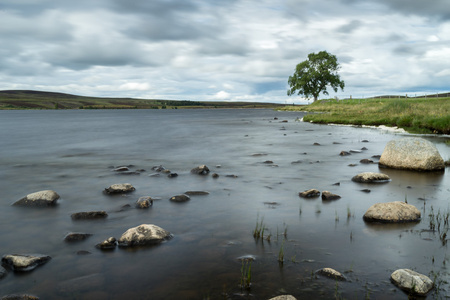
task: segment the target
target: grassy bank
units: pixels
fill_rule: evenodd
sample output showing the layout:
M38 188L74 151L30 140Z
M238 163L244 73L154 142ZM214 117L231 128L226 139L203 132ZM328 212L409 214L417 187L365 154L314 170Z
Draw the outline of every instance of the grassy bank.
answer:
M178 100L143 99L125 98L111 98L89 97L60 93L22 90L12 90L8 91L0 91L0 110L23 109L171 109L194 108L275 108L285 105L270 103L246 102L200 101Z
M376 126L383 125L400 127L411 133L429 133L450 134L450 98L404 98L402 99L354 99L337 101L333 100L322 100L306 106L298 107L286 107L285 110L295 110L313 112L304 117L304 121L310 121L316 123L352 124L357 125L372 125Z

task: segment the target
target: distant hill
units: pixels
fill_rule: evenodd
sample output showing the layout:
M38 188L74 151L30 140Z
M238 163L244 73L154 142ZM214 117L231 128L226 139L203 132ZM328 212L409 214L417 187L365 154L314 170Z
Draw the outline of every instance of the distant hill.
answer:
M108 98L80 96L69 94L43 91L23 90L4 90L0 92L0 109L95 109L167 109L190 108L273 108L285 105L282 104L253 102L226 102L216 101L212 102L206 101L174 100L150 99L120 98Z

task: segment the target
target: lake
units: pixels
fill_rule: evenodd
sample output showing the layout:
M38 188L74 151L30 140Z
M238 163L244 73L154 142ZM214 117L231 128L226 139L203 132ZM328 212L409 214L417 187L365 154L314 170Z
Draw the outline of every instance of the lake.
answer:
M82 110L0 111L0 227L0 255L38 253L50 255L52 260L28 273L9 272L0 282L0 295L26 293L49 299L266 299L288 293L300 299L407 299L407 295L389 282L390 274L398 268L409 268L435 279L438 286L428 297L444 297L450 289L446 240L439 237L449 225L440 227L440 231L430 232L430 213L444 215L450 212L450 178L448 173L420 173L378 168L377 164L361 164L359 160L381 154L387 142L405 135L377 129L321 125L299 122L303 112L280 112L262 109L216 110ZM142 224L155 224L172 233L174 238L159 245L135 249L116 248L112 251L101 251L94 246L110 236L118 238L128 229ZM407 224L368 224L361 219L368 207L379 202L406 201L422 211L422 222ZM31 208L10 205L30 193L47 189L55 190L61 197L55 208ZM379 185L360 184L350 181L354 175L366 171L387 173L393 181ZM342 199L326 202L320 199L301 199L298 193L311 188L338 194ZM250 290L240 288L242 256L252 256ZM137 190L127 195L110 196L103 193L104 189L115 183L131 183ZM103 210L108 213L107 219L74 221L69 217L74 212ZM339 282L314 275L315 270L329 266L343 273L349 281ZM450 158L450 149L444 137L427 136L437 147L445 161ZM172 203L169 198L187 191L208 191L209 195L193 195L187 203ZM81 232L93 234L88 239L75 243L63 242L68 232ZM157 198L148 210L136 209L134 204L141 195ZM112 171L116 166L129 166L130 170L142 170L139 175L122 175ZM212 172L207 176L190 174L190 169L205 164ZM264 239L255 239L252 235L258 221L264 228ZM179 175L173 178L151 169L161 165ZM366 149L348 156L339 156L340 151L359 150ZM278 263L280 252L284 254L284 263Z

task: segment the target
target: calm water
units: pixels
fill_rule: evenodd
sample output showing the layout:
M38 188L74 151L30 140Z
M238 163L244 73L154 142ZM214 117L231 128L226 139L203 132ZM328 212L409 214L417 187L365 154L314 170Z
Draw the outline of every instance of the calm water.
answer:
M449 174L429 174L379 169L377 164L361 165L358 160L381 154L387 142L402 136L374 129L317 125L295 121L302 113L265 110L106 110L72 111L0 111L0 241L0 255L15 253L39 253L51 255L51 261L27 274L8 273L0 282L0 296L13 293L29 293L47 299L266 299L282 294L291 294L300 299L328 299L338 297L349 299L407 299L407 295L390 283L389 276L397 268L409 268L432 277L437 274L439 289L428 298L441 298L449 293L448 248L440 241L438 233L420 232L429 228L429 212L449 213ZM118 238L128 229L144 223L155 224L175 234L173 239L157 246L131 250L117 249L108 253L97 250L94 245L111 236ZM405 201L423 211L421 223L397 225L372 225L364 223L362 216L371 205L378 202ZM43 209L11 207L12 203L30 193L51 188L61 195L57 208ZM353 183L350 178L363 171L383 172L391 176L392 182L376 186ZM243 291L239 288L241 263L238 258L244 255L253 255L251 291ZM312 188L328 190L341 196L340 200L328 202L300 199L297 193ZM109 215L105 221L72 221L70 215L76 211L106 210ZM101 191L113 183L132 183L137 191L126 196L106 196ZM331 267L344 273L350 281L337 283L333 280L312 276L312 272L322 267ZM160 197L149 210L121 209L124 204L132 205L141 196ZM168 198L190 190L210 191L208 196L192 196L189 202L182 204L171 203ZM217 179L189 174L190 170L203 163L221 176ZM85 241L69 244L62 241L67 232L84 232L94 234ZM271 234L270 241L255 240L252 235L257 220L263 220L266 235ZM116 175L110 167L133 164L132 170L145 169L140 175ZM161 165L180 175L175 178L149 176L156 165ZM444 138L428 137L437 147L445 160L450 159L450 147L446 146ZM346 157L339 156L340 151L364 148L369 149ZM286 260L281 267L277 260L281 246ZM76 255L79 250L90 251L90 255ZM360 192L365 188L371 189L371 193Z

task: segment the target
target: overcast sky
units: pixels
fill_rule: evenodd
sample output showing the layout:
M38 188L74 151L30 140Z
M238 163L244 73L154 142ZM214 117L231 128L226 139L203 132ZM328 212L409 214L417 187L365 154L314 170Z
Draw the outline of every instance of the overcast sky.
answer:
M0 0L0 90L13 89L28 89L59 92L90 96L201 100L253 101L289 103L300 101L300 96L286 96L288 77L293 74L296 65L307 58L308 53L325 50L336 55L341 66L340 74L346 85L344 91L336 93L329 89L331 97L357 97L390 94L409 95L450 91L450 3L446 0L173 0Z

